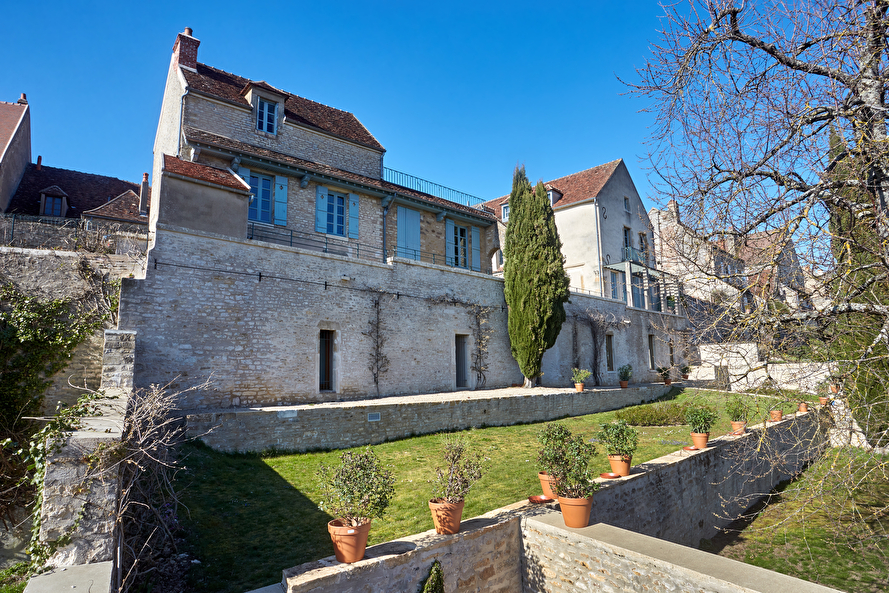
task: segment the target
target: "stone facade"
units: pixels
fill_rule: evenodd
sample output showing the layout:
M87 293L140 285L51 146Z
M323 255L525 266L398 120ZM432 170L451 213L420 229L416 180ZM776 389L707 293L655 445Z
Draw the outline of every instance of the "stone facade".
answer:
M27 165L31 159L31 141L30 108L23 93L20 100L16 103L0 102L0 119L6 125L2 127L11 130L11 135L7 137L0 136L0 212L4 212L16 190Z

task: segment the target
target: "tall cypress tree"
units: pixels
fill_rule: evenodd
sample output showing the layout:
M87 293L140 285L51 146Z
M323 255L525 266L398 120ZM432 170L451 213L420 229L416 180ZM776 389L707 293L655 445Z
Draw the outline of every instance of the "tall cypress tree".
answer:
M564 270L564 260L551 206L544 186L539 182L533 191L523 166L515 169L509 202L510 215L506 231L504 254L505 299L509 308L508 325L512 353L525 378L524 387L533 386L541 374L541 362L544 352L553 346L566 317L563 304L569 300L569 279Z

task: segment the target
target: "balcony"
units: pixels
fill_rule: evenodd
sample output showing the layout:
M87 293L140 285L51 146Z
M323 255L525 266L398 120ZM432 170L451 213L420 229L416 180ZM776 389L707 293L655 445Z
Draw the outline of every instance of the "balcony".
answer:
M387 167L383 167L383 179L388 182L422 192L469 207L473 207L484 201L482 198L405 173Z
M642 265L647 265L647 260L645 252L642 250L625 246L623 249L623 258L621 261L625 262L628 261Z

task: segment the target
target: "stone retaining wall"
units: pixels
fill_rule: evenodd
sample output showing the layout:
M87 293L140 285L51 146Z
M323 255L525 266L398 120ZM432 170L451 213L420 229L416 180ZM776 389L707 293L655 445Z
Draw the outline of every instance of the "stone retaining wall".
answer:
M602 489L595 495L590 528L566 529L555 503L536 507L522 502L463 522L459 535L441 536L429 531L369 548L365 559L351 565L340 564L331 557L283 571L282 585L286 593L349 591L355 593L385 590L414 591L427 575L433 560L441 560L445 574L445 589L456 593L500 590L546 593L593 590L663 592L701 590L730 593L762 591L826 592L830 589L694 549L702 537L709 537L784 479L798 472L820 452L824 437L815 411L756 428L744 436L716 439L708 449L695 452L679 451L635 467L630 477L602 482ZM516 570L521 569L521 582L515 582Z
M542 421L601 412L657 399L671 389L662 384L621 389L616 388L588 390L581 392L543 388L525 389L521 388L394 397L356 402L335 402L304 405L226 410L188 414L187 419L189 437L199 437L214 449L227 452L256 452L272 449L292 451L349 447L395 440L414 435L465 429L484 425L499 426Z

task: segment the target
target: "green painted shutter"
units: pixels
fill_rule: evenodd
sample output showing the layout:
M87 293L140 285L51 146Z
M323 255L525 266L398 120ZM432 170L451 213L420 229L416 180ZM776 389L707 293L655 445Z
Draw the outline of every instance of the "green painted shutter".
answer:
M328 188L318 185L316 188L316 211L315 232L326 233L327 231L327 210Z
M480 271L481 268L480 263L480 233L478 227L471 227L471 235L472 247L471 245L472 261L471 268L475 271Z
M274 210L274 224L284 226L287 224L287 205L288 183L287 177L281 176L276 176L275 181Z
M359 235L359 195L349 193L349 223L348 234L350 238L358 239Z
M454 254L455 249L454 234L454 223L451 219L446 219L446 261L447 265L455 265Z

